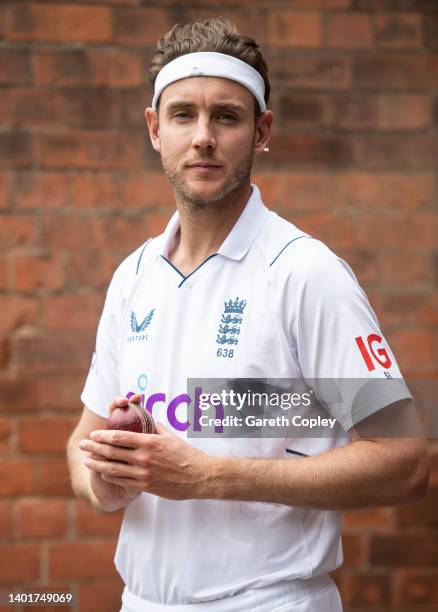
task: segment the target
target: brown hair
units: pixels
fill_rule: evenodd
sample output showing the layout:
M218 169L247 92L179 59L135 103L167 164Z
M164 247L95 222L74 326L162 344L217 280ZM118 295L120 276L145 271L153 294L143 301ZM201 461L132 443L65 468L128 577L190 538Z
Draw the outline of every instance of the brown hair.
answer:
M149 74L149 79L153 87L158 73L166 64L180 56L190 53L204 51L216 52L231 55L247 63L260 73L265 83L265 102L268 103L270 92L270 84L268 78L268 67L255 40L238 33L236 26L226 19L216 18L185 24L177 24L158 41L157 47L152 59ZM260 114L259 106L256 101L256 115Z

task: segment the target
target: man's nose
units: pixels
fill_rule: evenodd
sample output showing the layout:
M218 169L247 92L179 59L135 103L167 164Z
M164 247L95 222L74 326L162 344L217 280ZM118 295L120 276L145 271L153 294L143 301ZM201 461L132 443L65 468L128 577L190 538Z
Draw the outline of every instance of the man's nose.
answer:
M199 118L194 129L195 129L193 137L193 145L197 148L203 148L214 149L216 145L216 140L215 136L214 131L209 120L205 119Z

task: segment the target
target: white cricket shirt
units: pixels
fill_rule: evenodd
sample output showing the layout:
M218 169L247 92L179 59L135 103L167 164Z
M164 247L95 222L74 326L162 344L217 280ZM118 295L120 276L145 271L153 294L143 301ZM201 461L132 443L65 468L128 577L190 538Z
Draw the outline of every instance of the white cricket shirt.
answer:
M391 384L402 376L379 328L378 321L350 268L322 243L310 237L265 207L255 184L248 204L218 251L185 277L166 259L180 223L177 211L163 234L145 243L121 264L112 278L97 333L96 350L82 396L83 404L99 415L107 418L109 405L115 396L141 392L154 417L186 441L211 454L302 460L296 453L317 454L350 440L345 430L372 413L397 400L411 397L403 382ZM244 589L262 587L281 581L327 574L342 563L341 512L302 509L267 503L208 500L170 501L144 492L126 508L115 558L116 566L130 592L141 599L160 604L186 604L226 597ZM339 405L335 396L322 385L316 390L326 415L338 418L336 437L187 439L187 405L184 401L188 378L363 379L363 386L371 380L382 379L378 393L352 396L350 402Z

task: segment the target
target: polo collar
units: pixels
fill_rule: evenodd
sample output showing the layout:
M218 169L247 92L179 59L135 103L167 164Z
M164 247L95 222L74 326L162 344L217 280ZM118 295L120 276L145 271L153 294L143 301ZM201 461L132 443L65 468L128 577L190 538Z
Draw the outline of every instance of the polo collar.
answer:
M235 260L239 260L243 258L249 250L257 235L267 219L269 211L263 203L259 189L255 184L251 184L252 190L251 194L244 209L217 252L219 254L225 257ZM158 254L167 258L177 232L180 227L179 212L175 211L161 236L161 241Z

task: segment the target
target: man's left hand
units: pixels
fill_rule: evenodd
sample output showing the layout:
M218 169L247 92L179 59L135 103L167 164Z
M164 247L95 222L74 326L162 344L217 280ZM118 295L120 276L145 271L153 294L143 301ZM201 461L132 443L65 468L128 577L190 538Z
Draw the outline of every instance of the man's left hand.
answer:
M157 434L146 434L117 430L98 430L91 432L89 440L82 440L79 446L90 454L85 463L87 467L99 473L103 479L111 483L134 488L166 498L176 500L208 498L210 487L210 483L215 464L215 458L192 446L172 433L161 422L155 422Z

